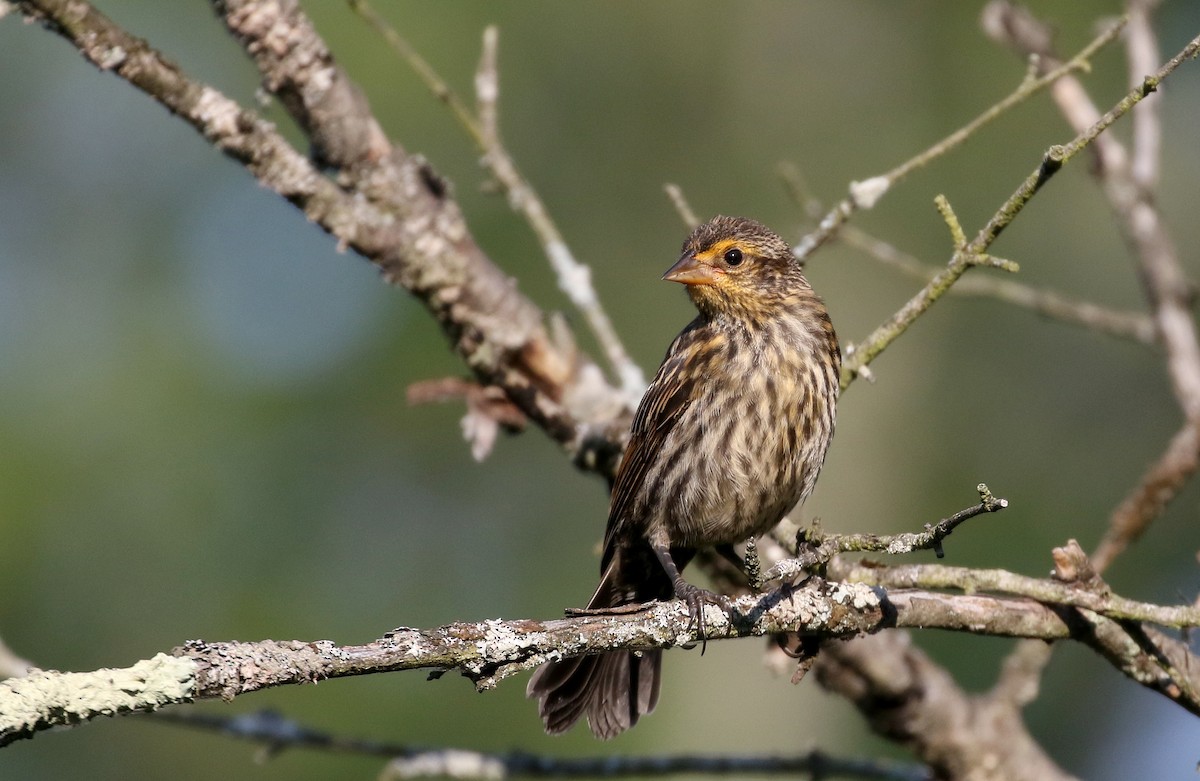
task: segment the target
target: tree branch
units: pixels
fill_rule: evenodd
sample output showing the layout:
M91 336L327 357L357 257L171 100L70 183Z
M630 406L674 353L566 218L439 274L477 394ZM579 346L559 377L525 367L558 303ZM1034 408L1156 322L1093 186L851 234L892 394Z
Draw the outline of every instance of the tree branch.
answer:
M647 384L642 371L630 358L592 286L590 268L577 260L538 193L521 173L501 140L498 121L499 77L497 63L498 29L490 26L484 33L483 50L475 80L476 112L472 113L467 105L403 36L384 20L366 0L351 0L351 7L370 24L402 59L415 71L432 93L447 105L482 154L482 162L506 193L510 206L523 216L535 233L556 275L560 288L582 313L618 378L631 406L635 406Z
M943 557L942 541L964 522L981 514L998 512L1008 507L1008 500L994 497L986 484L980 483L977 487L980 503L964 509L934 524L926 524L922 532L891 535L857 534L826 534L815 525L811 528L795 530L791 522L780 524L772 536L784 549L791 548L795 558L783 558L775 562L764 577L765 581L798 579L825 566L838 554L854 552L881 552L894 555L921 550L933 550L939 559ZM794 541L788 538L788 531L794 532Z
M1200 403L1200 350L1190 310L1192 292L1154 202L1153 192L1158 176L1161 130L1155 100L1134 115L1134 151L1132 159L1118 139L1107 135L1097 139L1095 171L1117 217L1117 222L1136 259L1153 315L1157 338L1166 348L1168 369L1176 395L1186 419L1162 454L1110 516L1107 529L1091 560L1097 572L1103 571L1160 516L1200 467L1200 420L1195 416ZM1022 54L1036 57L1040 67L1051 68L1056 63L1050 30L1026 10L1006 0L994 0L985 11L985 29L995 39ZM1146 76L1160 58L1148 17L1153 0L1129 0L1130 28L1127 43L1132 83L1157 87L1158 78ZM1009 658L999 686L1023 702L1037 690L1037 679L1052 655L1048 647L1024 642ZM1056 84L1052 94L1058 107L1072 127L1079 130L1097 121L1099 113L1082 85L1070 75ZM1195 53L1195 40L1188 47Z
M442 180L426 162L387 140L370 114L366 101L337 65L294 0L266 3L238 0L217 4L225 20L264 74L264 83L313 138L315 155L338 171L337 183L321 173L267 122L207 85L191 79L143 41L128 34L86 3L63 0L21 0L16 7L73 43L90 62L132 83L193 126L221 151L244 165L263 185L285 197L341 243L375 263L387 279L413 292L429 309L451 341L454 350L484 383L498 385L536 423L569 449L580 466L607 474L614 468L628 413L624 397L605 383L598 369L584 356L555 342L544 328L541 312L477 246Z
M315 158L335 169L336 181L325 176L259 118L205 85L190 80L141 41L125 34L83 3L24 0L17 5L29 16L43 16L100 68L113 70L167 106L334 236L378 265L387 277L414 292L437 318L460 356L484 382L496 385L588 468L608 473L617 456L626 405L588 360L546 333L540 312L477 247L441 179L425 162L389 142L372 118L365 99L339 68L294 2L217 4L229 25L258 64L267 85L312 138ZM182 686L176 661L197 665L186 676L193 682L228 681L215 689L231 697L276 663L295 668L271 685L317 679L336 667L338 676L368 672L354 653L362 653L386 669L404 669L401 662L386 655L401 638L426 636L418 630L400 630L369 646L341 647L329 643L197 644L181 650L189 659L156 658L148 668L121 678L121 692L140 694L154 681ZM1109 651L1125 671L1164 680L1163 668L1186 669L1187 657L1173 657L1150 631L1096 618L1080 629L1044 606L1012 600L905 592L878 606L895 610L895 617L878 625L930 626L929 620L972 621L995 634L1058 638L1115 626ZM536 644L512 646L508 632L519 633L539 622L488 622L444 627L491 644L491 650L517 647L522 657L489 656L486 647L471 657L432 657L426 666L441 670L457 667L483 687L538 662ZM94 710L61 703L63 720L161 706L159 699L127 707L105 699ZM917 688L945 673L935 668L919 671L914 655L902 649L887 662L910 665L906 679ZM851 208L860 208L880 197L892 182L869 181L852 186ZM1069 155L1048 154L1030 197ZM931 734L921 754L937 754L936 742L963 736L951 729ZM972 242L954 255L982 257L1006 221L977 249ZM872 637L859 644L836 644L845 650L905 642ZM107 673L78 681L103 690L115 676ZM48 674L43 673L22 692L33 698ZM904 708L924 708L928 703L905 693ZM829 631L785 623L772 630ZM655 645L620 645L627 637L613 635L613 647L667 647ZM948 749L942 769L964 758ZM1052 764L1039 753L1027 767ZM858 687L861 694L881 684L875 681ZM690 641L677 633L664 644ZM830 654L843 661L857 651ZM2 692L11 694L18 682L8 682ZM858 675L869 660L859 660L854 669ZM178 701L184 701L197 695L190 688ZM970 721L970 728L982 732L982 722ZM4 720L17 712L0 707ZM445 644L465 638L440 636ZM856 368L864 372L869 357Z
M366 645L340 646L330 641L193 642L125 669L80 673L36 671L25 677L0 683L0 747L52 727L81 723L103 715L155 710L166 705L210 698L226 699L270 687L389 671L427 669L436 677L455 669L485 692L504 679L552 660L621 649L636 650L690 646L700 640L685 603L652 603L637 613L575 616L551 621L519 620L456 623L432 629L399 628ZM1140 617L1167 618L1177 626L1200 626L1200 617L1190 608L1157 608L1110 596L1100 602L1054 584L1003 573L983 573L978 581L1036 594L1038 601L976 594L955 595L905 588L882 593L863 583L829 581L813 576L802 585L733 599L728 613L710 604L705 609L706 640L793 633L826 639L848 637L889 628L937 628L985 635L1055 640L1074 639L1096 648L1118 668L1142 684L1167 692L1176 702L1200 714L1200 706L1190 694L1200 687L1181 686L1177 670L1193 670L1186 648L1141 627ZM931 569L928 577L940 585L955 582L948 576L939 581ZM1121 618L1112 621L1087 605ZM870 577L869 571L851 570L852 575ZM897 569L899 583L911 570ZM1174 678L1162 671L1173 665Z
M1041 163L995 213L971 241L953 255L946 267L891 318L879 327L862 342L846 350L847 354L842 367L841 386L846 388L857 374L897 338L971 267L977 264L973 259L985 256L992 243L1054 174L1087 147L1118 119L1126 114L1186 60L1193 58L1200 49L1200 37L1194 39L1152 75L1148 76L1111 109L1066 144L1051 147L1044 155ZM1167 284L1174 284L1176 275L1168 273L1163 262L1152 267L1155 274L1171 276L1156 283L1161 295L1175 303L1180 290ZM1175 306L1169 308L1168 327L1182 329ZM1200 402L1200 382L1196 389L1196 399ZM1186 391L1180 388L1181 393L1191 394L1189 381ZM1195 364L1200 367L1200 346ZM1190 365L1192 358L1189 348L1187 361Z
M870 209L893 185L913 171L926 165L960 145L981 128L1065 75L1077 70L1087 70L1090 57L1117 37L1124 24L1124 21L1109 27L1083 49L1068 63L1036 79L1026 79L1008 96L959 129L926 150L888 172L850 185L850 195L838 204L820 221L817 229L802 239L793 250L796 256L802 263L820 247L836 235L844 223L859 209Z
M1074 777L1060 770L1030 735L1014 709L998 707L989 698L965 694L949 674L912 643L910 633L892 632L876 634L849 642L834 642L823 645L816 669L817 679L824 688L852 702L878 733L908 748L932 767L936 778L994 780L1022 778L1046 781L1068 781Z
M1027 309L1041 316L1096 332L1134 341L1149 347L1159 347L1157 331L1151 319L1142 313L1111 309L1088 301L1076 300L1051 290L1037 288L1009 279L972 275L961 278L951 290L951 294L993 298L1011 305ZM883 263L914 277L928 281L937 276L938 268L923 263L912 256L852 225L845 225L838 239L848 245L861 250Z

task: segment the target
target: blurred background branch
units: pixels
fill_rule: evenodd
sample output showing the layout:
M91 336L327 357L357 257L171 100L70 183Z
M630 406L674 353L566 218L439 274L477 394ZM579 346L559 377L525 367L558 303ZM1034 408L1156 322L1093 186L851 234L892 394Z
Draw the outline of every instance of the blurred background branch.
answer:
M604 778L687 775L797 775L814 779L843 778L888 781L929 781L932 777L927 769L917 765L836 757L815 750L798 756L712 756L696 755L612 756L556 758L517 752L489 754L467 749L432 748L343 737L304 726L269 710L229 718L189 712L162 712L151 717L154 721L216 732L225 737L262 744L260 757L265 761L286 750L297 748L392 758L381 778L404 778L447 777L484 780L515 777Z

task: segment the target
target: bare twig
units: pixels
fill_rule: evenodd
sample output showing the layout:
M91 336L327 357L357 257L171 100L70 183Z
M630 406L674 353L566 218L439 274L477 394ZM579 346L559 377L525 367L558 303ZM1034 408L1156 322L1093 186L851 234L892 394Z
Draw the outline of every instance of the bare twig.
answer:
M1091 302L1072 299L1050 290L1036 288L1013 280L986 276L965 276L950 289L952 294L994 298L1009 304L1027 309L1048 318L1119 338L1127 339L1152 347L1159 346L1156 329L1152 320L1144 314L1110 309ZM846 225L839 236L840 240L867 253L881 262L914 277L928 281L937 275L938 269L920 262L912 256L852 225Z
M1025 180L962 251L956 252L947 266L927 285L892 317L848 353L843 363L841 383L843 388L849 385L862 367L866 366L954 284L971 265L970 258L984 256L992 243L1054 174L1087 147L1110 126L1156 89L1160 83L1184 62L1200 51L1200 37L1191 41L1176 55L1129 93L1111 109L1067 144L1053 146L1046 152L1040 165ZM1170 317L1160 317L1159 330L1164 331L1163 319L1168 320L1170 327L1183 330L1177 306L1163 307ZM1175 274L1171 274L1172 280L1160 280L1164 299L1175 302L1179 293L1178 288L1171 287ZM1181 395L1191 397L1191 383L1185 388L1178 388ZM1195 399L1200 405L1200 387L1196 387ZM1160 264L1153 267L1165 274L1165 265ZM1196 364L1200 367L1200 346L1198 346ZM1168 354L1173 353L1168 342ZM1200 372L1196 382L1200 386Z
M893 535L836 535L826 539L841 552L883 551L892 555L926 549L933 550L939 559L944 556L941 546L942 541L960 524L980 514L997 512L1008 507L1007 499L994 497L986 484L980 483L977 487L980 497L980 503L958 512L932 525L927 524L924 532Z
M689 230L699 224L699 219L692 209L685 196L681 187L673 183L669 183L663 186L665 191L683 222L687 226Z
M803 529L797 533L794 547L797 554L796 558L784 558L776 562L764 576L765 581L780 579L789 580L799 578L814 568L827 563L837 554L855 552L878 552L896 555L921 550L933 550L939 559L943 557L942 542L962 523L981 514L996 512L1008 508L1007 499L994 497L986 484L980 483L977 487L980 503L964 509L934 524L926 524L923 532L891 535L857 534L826 534L815 528ZM785 538L782 530L777 530L775 539L785 548L793 542Z
M406 395L408 403L414 405L454 400L465 401L467 411L460 424L466 441L470 444L473 457L478 461L484 460L490 453L500 429L516 432L523 431L527 422L526 416L499 387L486 386L457 377L435 379L409 385Z
M818 248L836 235L841 226L859 209L869 209L896 183L913 171L956 148L981 128L1063 76L1074 71L1088 69L1088 59L1115 38L1123 26L1123 21L1107 29L1067 63L1036 79L1026 79L1008 96L959 129L921 153L886 173L850 185L850 195L834 207L820 222L817 229L801 240L792 251L803 262Z
M1111 514L1107 530L1091 561L1097 572L1101 572L1159 516L1197 470L1200 460L1200 421L1195 417L1200 401L1200 354L1190 312L1190 289L1152 199L1152 189L1157 180L1161 133L1155 99L1133 114L1134 148L1132 159L1118 139L1107 134L1096 140L1096 171L1141 268L1143 281L1153 312L1157 340L1165 344L1175 394L1188 419L1134 489ZM994 0L985 12L985 27L991 36L1021 53L1036 56L1045 68L1055 63L1048 28L1027 11L1006 0ZM1038 690L1040 674L1051 657L1051 648L1041 643L1021 643L1006 661L993 693L1019 706L1030 700ZM1130 0L1129 9L1130 22L1127 43L1132 80L1141 89L1157 87L1158 77L1146 77L1160 60L1149 18L1152 0ZM1100 114L1080 83L1071 76L1058 81L1051 94L1071 126L1079 130L1095 122ZM1176 689L1189 692L1190 686L1177 682Z
M1156 107L1144 107L1134 114L1134 152L1130 156L1117 139L1106 135L1098 150L1100 164L1096 171L1139 266L1158 335L1166 349L1169 370L1177 400L1188 421L1171 440L1162 456L1147 472L1126 499L1113 512L1104 538L1092 559L1101 571L1156 518L1191 478L1200 463L1200 347L1191 313L1192 291L1153 200L1151 189L1158 176L1161 131ZM1131 0L1127 50L1136 91L1156 89L1164 71L1147 76L1160 58L1148 16L1155 3L1150 0ZM1023 52L1048 37L1036 19L1006 3L997 2L995 14L1003 20L1019 14L1020 22L1008 21L998 27L1001 41ZM1053 94L1057 105L1076 130L1093 121L1097 111L1082 87L1064 80L1070 88ZM1184 51L1194 56L1198 40L1193 40ZM1052 58L1052 53L1041 51L1043 57Z
M1110 309L1091 302L1075 300L1050 290L1040 289L1013 280L986 276L964 276L950 290L951 294L993 298L1034 312L1048 318L1120 338L1132 340L1151 347L1159 346L1154 322L1145 314ZM838 240L865 253L879 261L908 275L928 282L937 276L939 268L923 263L912 255L848 222L839 230ZM822 213L821 204L812 194L795 164L785 163L779 167L780 176L790 197L805 214L815 218Z
M506 192L510 206L524 217L537 236L556 275L560 288L582 313L616 374L630 406L635 406L646 386L644 374L629 356L600 302L591 283L591 269L576 259L536 191L519 171L500 138L498 117L499 79L497 66L498 30L491 26L484 31L481 59L475 76L476 108L474 114L432 67L366 0L351 0L351 5L417 74L436 97L446 103L483 155L482 161Z
M189 712L165 711L148 718L153 721L213 731L224 736L260 744L272 756L292 747L392 758L392 764L382 777L399 778L446 777L487 781L516 777L586 777L607 778L683 775L802 775L814 778L854 778L887 781L931 781L929 770L914 764L833 757L816 751L794 756L708 756L691 754L648 756L556 757L519 752L492 754L456 748L431 748L343 737L313 729L268 711L228 717Z
M507 192L510 205L525 217L538 237L556 274L560 287L583 314L613 369L632 408L639 401L646 385L644 374L629 356L592 286L590 268L577 260L535 190L519 171L500 138L497 115L499 80L497 68L498 29L494 26L486 28L483 39L483 51L475 80L479 121L482 131L484 163Z

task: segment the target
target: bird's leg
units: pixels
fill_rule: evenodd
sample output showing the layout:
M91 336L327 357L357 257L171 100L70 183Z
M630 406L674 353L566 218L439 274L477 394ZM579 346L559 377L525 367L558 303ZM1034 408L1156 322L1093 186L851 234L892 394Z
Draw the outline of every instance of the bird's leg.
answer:
M669 546L659 539L651 539L650 544L651 548L671 581L676 598L687 603L691 620L689 628L696 631L701 640L705 639L706 630L703 609L705 603L715 604L725 610L725 598L710 591L691 584L684 580L670 552Z

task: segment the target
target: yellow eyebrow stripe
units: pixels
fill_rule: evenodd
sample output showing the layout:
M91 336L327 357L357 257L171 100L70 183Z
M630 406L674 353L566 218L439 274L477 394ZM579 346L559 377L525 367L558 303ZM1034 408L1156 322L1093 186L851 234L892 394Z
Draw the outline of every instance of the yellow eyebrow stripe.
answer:
M695 255L698 260L711 260L723 256L726 251L733 248L741 248L737 239L724 239L717 242L707 249Z

